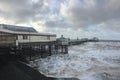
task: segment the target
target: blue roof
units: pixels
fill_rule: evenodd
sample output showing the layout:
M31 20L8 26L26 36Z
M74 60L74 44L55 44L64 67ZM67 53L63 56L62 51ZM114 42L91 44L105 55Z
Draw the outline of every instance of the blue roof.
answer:
M27 32L37 32L34 28L30 27L19 26L11 25L4 24L0 24L1 27L2 25L2 28L9 30L14 31Z

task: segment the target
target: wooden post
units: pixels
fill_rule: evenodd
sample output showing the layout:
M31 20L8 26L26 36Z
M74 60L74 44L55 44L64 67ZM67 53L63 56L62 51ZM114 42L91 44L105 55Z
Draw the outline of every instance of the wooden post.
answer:
M45 45L41 45L41 48L44 53L45 50Z
M52 47L51 44L50 46L49 44L49 56L51 56L52 50L51 51Z
M65 49L65 53L68 53L68 46L66 44Z
M63 49L64 48L62 44L61 47L61 52L63 53L64 52Z
M40 53L40 57L42 57L42 46L43 45L39 44Z
M41 57L43 57L44 47L44 45L41 45Z
M57 55L58 52L58 45L55 45L55 49Z
M28 49L30 54L29 57L30 55L30 60L32 60L32 53L33 55L32 51L32 47L30 46L29 45L29 49Z

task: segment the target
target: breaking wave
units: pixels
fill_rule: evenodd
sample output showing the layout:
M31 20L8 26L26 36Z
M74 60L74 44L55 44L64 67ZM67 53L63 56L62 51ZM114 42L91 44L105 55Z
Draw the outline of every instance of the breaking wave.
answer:
M69 53L67 54L59 54L53 55L44 59L38 59L32 62L36 65L39 67L37 69L42 73L46 75L51 77L64 78L70 78L72 77L77 78L81 80L119 80L120 78L120 43L118 42L88 42L90 43L80 44L82 45L73 46L69 47Z

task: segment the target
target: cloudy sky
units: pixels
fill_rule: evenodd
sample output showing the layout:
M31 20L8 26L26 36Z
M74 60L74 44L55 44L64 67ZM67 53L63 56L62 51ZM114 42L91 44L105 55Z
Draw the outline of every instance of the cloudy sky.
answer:
M58 35L58 37L62 34L66 36L67 37L73 38L80 37L78 38L86 37L90 38L93 37L97 37L107 39L120 39L120 0L0 0L0 23L3 24L10 24L28 26L32 26L38 30L40 32L45 32L54 33Z

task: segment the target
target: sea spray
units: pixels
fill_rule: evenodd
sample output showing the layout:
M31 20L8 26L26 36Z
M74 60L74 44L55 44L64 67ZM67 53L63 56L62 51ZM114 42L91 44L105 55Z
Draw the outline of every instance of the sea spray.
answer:
M106 80L108 78L110 80L117 80L120 72L120 54L120 43L112 42L95 42L97 43L92 42L91 43L87 43L83 45L80 45L69 47L69 54L59 54L50 56L44 59L40 59L38 60L37 61L38 70L42 73L48 76L62 78L69 78L73 77L78 78L82 80ZM107 74L113 74L115 75L107 76L100 76L103 75L106 73Z

